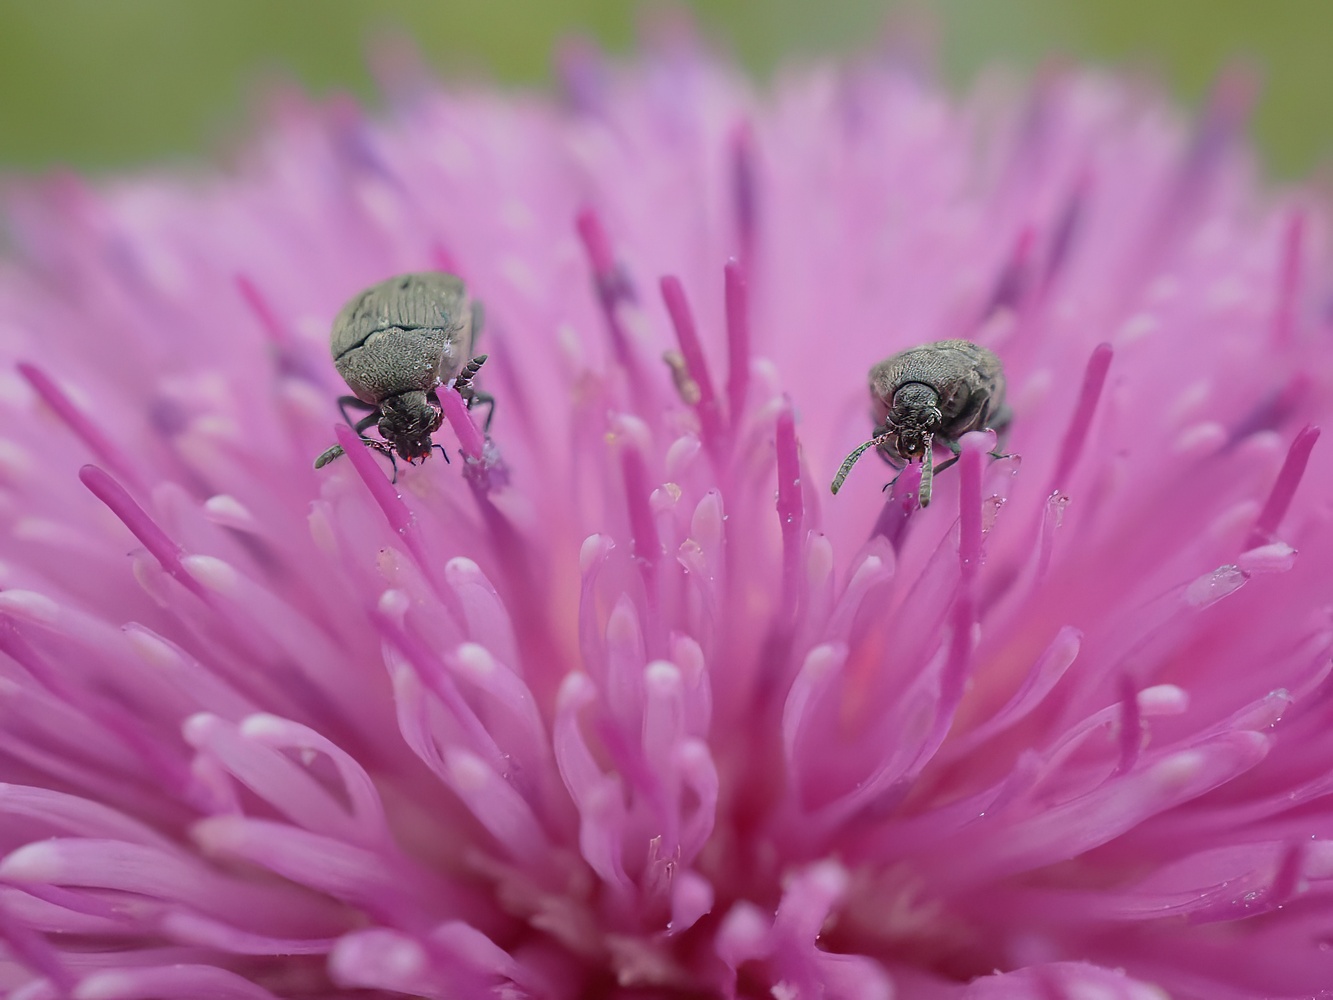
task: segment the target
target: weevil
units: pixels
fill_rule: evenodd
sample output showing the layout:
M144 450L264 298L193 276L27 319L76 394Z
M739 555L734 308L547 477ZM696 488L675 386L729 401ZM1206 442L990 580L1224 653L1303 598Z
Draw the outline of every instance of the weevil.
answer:
M481 307L470 299L462 280L452 275L433 271L395 276L368 287L347 302L334 321L329 342L334 364L353 394L338 398L340 412L367 445L394 459L395 454L411 464L425 460L433 447L431 437L444 420L438 393L440 388L458 390L470 406L476 403L488 404L487 429L494 411L494 398L476 389L471 383L486 358L483 354L466 361L481 326ZM315 468L321 468L345 452L336 444L316 458ZM369 410L361 419L353 419L347 407ZM382 440L371 439L364 433L375 423ZM434 445L447 460L443 447Z
M915 459L923 463L919 502L922 509L930 504L934 475L956 462L960 453L959 439L969 431L989 429L1003 436L1013 415L1004 401L1005 381L1001 362L993 352L969 341L957 339L934 342L898 353L874 366L868 375L872 403L873 437L846 456L830 487L835 495L863 453L873 446L892 467L900 469ZM947 447L954 456L934 467L933 450L936 443Z

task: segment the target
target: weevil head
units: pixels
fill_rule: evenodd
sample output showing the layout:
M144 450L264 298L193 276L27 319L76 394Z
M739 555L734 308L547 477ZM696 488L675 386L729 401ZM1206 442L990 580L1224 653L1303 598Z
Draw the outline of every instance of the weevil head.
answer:
M937 390L923 383L909 382L899 388L894 395L886 420L886 430L892 439L880 449L896 464L922 458L933 436L938 433L943 421Z
M443 418L442 409L436 404L431 402L424 391L409 391L385 398L380 402L381 412L378 427L381 436L400 457L411 463L423 460L429 455L432 446L431 434L440 427Z

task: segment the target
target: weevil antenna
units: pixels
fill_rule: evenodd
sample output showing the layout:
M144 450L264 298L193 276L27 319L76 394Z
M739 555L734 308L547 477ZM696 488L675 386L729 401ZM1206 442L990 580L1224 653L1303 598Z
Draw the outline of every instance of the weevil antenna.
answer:
M933 476L934 472L933 453L933 435L927 435L922 460L922 473L919 491L919 506L923 509L929 505L933 490Z
M345 454L345 452L341 445L335 444L317 457L314 463L314 468L318 470L322 468L337 458Z
M854 465L867 450L885 443L889 440L889 434L882 434L860 445L848 455L840 467L831 484L831 491L834 495L838 493Z
M454 381L454 388L459 391L469 387L471 382L489 356L483 354L470 359Z

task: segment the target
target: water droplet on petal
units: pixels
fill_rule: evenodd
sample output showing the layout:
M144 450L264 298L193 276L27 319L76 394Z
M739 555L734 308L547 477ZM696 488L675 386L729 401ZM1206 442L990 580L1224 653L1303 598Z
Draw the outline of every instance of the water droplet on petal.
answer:
M1006 501L1004 497L997 495L991 495L984 500L982 506L982 534L988 534L993 527L1000 511Z
M1235 565L1224 565L1210 573L1198 578L1187 587L1184 597L1187 604L1202 608L1217 602L1239 589L1248 580L1248 575Z

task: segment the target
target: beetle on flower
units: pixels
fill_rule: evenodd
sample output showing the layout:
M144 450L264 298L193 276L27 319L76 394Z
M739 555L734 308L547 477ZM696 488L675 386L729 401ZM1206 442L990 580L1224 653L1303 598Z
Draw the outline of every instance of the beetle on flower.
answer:
M494 407L489 395L480 395L471 383L487 356L481 355L463 363L476 340L480 307L470 301L462 282L453 275L431 272L396 276L379 282L353 297L340 312L332 327L331 348L336 369L355 394L338 399L345 420L371 446L393 458L395 453L411 464L429 457L433 435L445 418L438 394L440 388L462 392L470 402L478 398ZM317 470L343 453L342 445L334 445L315 460ZM346 413L348 405L371 411L355 422ZM376 422L382 440L364 438L364 431Z
M876 435L847 456L832 481L831 492L836 495L856 461L872 446L894 467L900 468L913 458L921 462L919 502L923 508L929 505L934 474L953 465L962 451L958 440L966 433L985 429L1004 434L1012 415L1004 400L1005 384L1001 362L990 350L964 340L948 340L903 351L871 368L870 387ZM936 439L955 454L936 469L932 461Z

